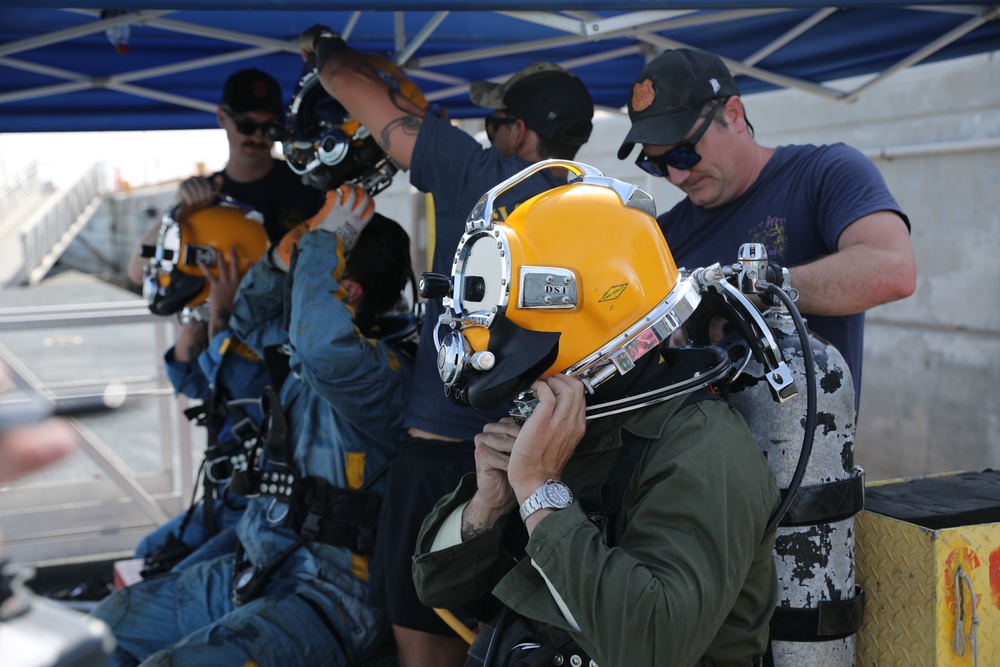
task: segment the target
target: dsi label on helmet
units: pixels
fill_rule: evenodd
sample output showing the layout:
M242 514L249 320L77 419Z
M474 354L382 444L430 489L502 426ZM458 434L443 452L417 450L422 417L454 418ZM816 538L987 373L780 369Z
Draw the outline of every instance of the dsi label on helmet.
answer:
M628 286L627 282L626 284L615 285L608 290L598 301L601 302L618 299Z
M215 249L209 246L192 244L188 244L185 250L184 263L189 266L197 266L200 262L210 267L215 265L216 254Z
M521 290L518 307L524 309L571 309L577 307L578 297L576 279L572 271L560 268L550 267L522 266L520 273Z

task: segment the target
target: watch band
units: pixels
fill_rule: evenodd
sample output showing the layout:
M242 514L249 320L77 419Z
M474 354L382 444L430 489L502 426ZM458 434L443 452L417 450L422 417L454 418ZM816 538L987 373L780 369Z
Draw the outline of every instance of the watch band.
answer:
M556 510L568 508L573 502L573 493L563 482L553 479L549 479L525 500L519 508L519 514L523 523L529 516L538 510L547 508Z

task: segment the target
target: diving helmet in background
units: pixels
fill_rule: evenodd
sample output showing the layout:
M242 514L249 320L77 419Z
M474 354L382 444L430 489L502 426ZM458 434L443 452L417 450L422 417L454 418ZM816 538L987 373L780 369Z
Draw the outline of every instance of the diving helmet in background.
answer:
M210 286L198 265L200 261L208 267L213 276L218 277L217 252L228 259L230 250L235 248L238 259L238 272L241 277L263 254L269 245L261 213L229 198L221 198L215 204L187 213L181 204L163 215L156 245L150 252L151 259L144 269L143 294L152 313L159 315L170 315L183 310L182 319L200 321L207 319L207 302Z
M426 273L421 282L424 296L443 296L445 309L436 331L439 372L452 401L488 412L521 395L537 378L560 372L582 380L591 393L600 383L631 370L639 358L658 347L697 307L701 296L690 278L682 278L655 220L655 208L650 196L637 187L605 176L589 165L552 159L536 163L484 194L470 216L456 252L451 279ZM544 168L564 167L578 176L569 183L541 193L519 205L504 222L492 222L494 202L501 193Z
M382 149L368 130L349 114L343 106L322 88L317 70L313 66L298 81L286 115L286 135L282 141L284 155L290 168L312 186L325 191L335 189L345 182L362 187L372 196L390 184L399 167ZM366 60L384 80L423 109L428 107L423 94L402 69L387 59L373 54L363 54Z

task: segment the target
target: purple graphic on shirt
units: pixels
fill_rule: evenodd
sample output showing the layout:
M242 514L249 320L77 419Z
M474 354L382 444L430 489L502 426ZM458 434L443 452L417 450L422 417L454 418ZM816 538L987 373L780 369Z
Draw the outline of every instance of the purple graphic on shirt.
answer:
M784 257L787 246L787 238L784 218L768 216L765 220L754 227L751 231L752 242L762 244L767 249L769 259L773 260Z

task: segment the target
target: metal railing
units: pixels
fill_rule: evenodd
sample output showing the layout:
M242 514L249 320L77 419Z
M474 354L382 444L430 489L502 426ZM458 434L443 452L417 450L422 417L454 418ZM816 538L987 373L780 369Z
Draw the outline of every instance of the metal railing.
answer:
M101 389L111 383L124 385L127 397L125 407L100 416L103 431L114 431L113 443L100 438L86 417L69 419L79 435L79 452L86 467L97 471L65 480L47 480L46 471L0 489L0 528L3 532L3 556L15 562L36 563L130 551L143 535L186 507L194 486L191 427L183 414L187 401L175 396L163 370L162 357L175 323L171 319L152 316L143 300L129 300L103 303L0 308L0 334L7 334L7 343L16 332L54 330L79 332L85 327L134 327L136 332L122 332L129 336L149 334L147 327L153 327L150 348L155 356L153 375L119 375L115 377L80 377L81 371L45 383L7 344L0 343L0 361L22 393L54 400L100 394ZM121 454L140 446L135 436L141 432L159 440L158 469L136 473Z
M37 198L43 191L38 175L38 162L32 161L21 171L0 185L0 222L10 219L25 204Z

